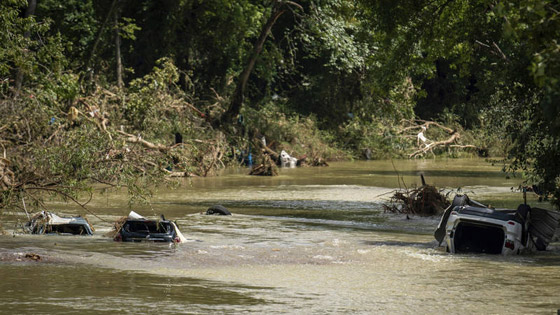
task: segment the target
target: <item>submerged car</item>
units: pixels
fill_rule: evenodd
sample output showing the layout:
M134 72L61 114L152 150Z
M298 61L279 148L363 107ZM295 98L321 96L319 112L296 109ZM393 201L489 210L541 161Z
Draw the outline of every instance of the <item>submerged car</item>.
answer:
M492 208L470 199L465 195L457 195L450 206L446 209L436 230L434 236L440 244L445 242L446 250L451 253L480 253L509 255L536 250L545 250L552 239L558 226L560 216L558 212L537 208L533 208L523 203L516 209L498 209Z
M133 211L132 210L128 217L123 220L119 221L115 224L116 235L114 237L114 241L133 242L149 241L154 242L170 242L179 243L187 241L174 222L165 219L162 214L161 220L152 220L144 218Z
M33 216L24 226L24 231L31 234L49 234L72 235L93 235L93 229L87 220L81 216L71 217L62 217L47 211L41 211Z

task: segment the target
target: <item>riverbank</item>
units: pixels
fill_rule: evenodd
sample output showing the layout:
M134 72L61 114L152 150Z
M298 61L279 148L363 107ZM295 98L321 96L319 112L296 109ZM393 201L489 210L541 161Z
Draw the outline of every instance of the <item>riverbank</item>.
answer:
M453 157L487 155L489 149L496 150L505 149L499 145L490 145L487 136L477 137L478 132L466 130L452 119L445 124L433 122L382 116L369 119L354 117L336 128L324 128L315 115L304 115L292 110L278 110L279 104L271 102L257 108L244 107L234 121L218 124L217 119L224 113L218 108L212 107L201 110L189 101L190 95L178 87L179 70L170 59L163 58L150 73L131 82L128 90L101 87L90 93L80 93L78 76L64 76L73 92L71 100L63 101L53 96L53 87L38 86L21 93L17 98L0 99L0 140L3 156L0 160L0 210L23 206L22 199L35 200L25 205L37 209L45 195L52 194L80 204L87 197L93 185L104 185L107 189L128 187L131 202L149 198L151 188L170 178L213 176L227 166L259 165L272 156L272 164L278 163L278 156L284 151L305 165L325 165L327 161L366 159L447 156Z

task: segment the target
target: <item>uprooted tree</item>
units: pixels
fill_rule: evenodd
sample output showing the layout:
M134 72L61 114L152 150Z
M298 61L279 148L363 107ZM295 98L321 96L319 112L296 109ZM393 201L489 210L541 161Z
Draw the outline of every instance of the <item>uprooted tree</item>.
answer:
M416 150L408 154L409 158L419 157L429 153L434 154L434 150L444 148L469 149L478 149L474 144L461 144L461 134L458 130L450 128L434 121L416 120L406 120L404 123L404 127L399 131L402 137L407 138L416 138L416 142L417 146ZM429 139L425 134L430 127L437 130L433 133L438 139Z

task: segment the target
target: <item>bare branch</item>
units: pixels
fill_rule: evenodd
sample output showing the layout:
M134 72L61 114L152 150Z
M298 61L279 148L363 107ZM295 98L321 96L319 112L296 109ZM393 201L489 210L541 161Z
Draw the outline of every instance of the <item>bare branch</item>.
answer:
M35 190L52 192L60 195L71 200L87 212L100 220L106 222L110 222L106 220L105 220L87 208L86 205L90 202L92 198L92 194L90 194L90 198L87 202L83 203L79 202L78 200L66 193L60 190L55 188L37 187L27 187L24 189L31 190Z
M431 143L420 149L410 154L409 153L409 158L411 158L424 154L428 152L432 152L434 148L441 146L447 146L454 142L461 137L459 133L454 133L448 139Z
M140 144L145 147L151 149L158 150L161 152L166 153L172 148L167 146L159 144L155 144L151 142L149 142L143 139L139 136L135 136L131 134L129 134L123 131L117 130L117 132L128 137L125 141L132 143L136 143Z
M499 46L494 42L492 43L494 48L495 48L502 58L503 59L507 61L508 59L501 49L500 50Z

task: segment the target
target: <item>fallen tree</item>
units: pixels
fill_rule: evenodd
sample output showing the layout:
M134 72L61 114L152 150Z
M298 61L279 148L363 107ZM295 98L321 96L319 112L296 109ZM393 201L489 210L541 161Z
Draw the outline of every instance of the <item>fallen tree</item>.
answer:
M188 96L179 90L171 89L177 78L171 63L154 70L158 75L148 75L145 79L135 81L126 95L98 87L92 94L78 96L65 102L51 98L52 92L39 89L21 92L18 98L0 98L0 209L7 207L18 208L25 212L27 207L45 209L43 201L46 195L58 196L64 200L74 202L85 211L89 212L86 207L92 196L94 186L104 188L127 188L132 201L142 199L149 195L150 187L167 178L189 176L208 176L225 165L222 161L226 138L221 133L210 128L208 123L188 101ZM152 84L156 79L160 84Z
M399 132L403 138L416 138L417 146L416 150L408 154L409 158L419 157L429 153L434 154L434 150L446 147L461 149L479 149L475 146L470 144L461 144L461 135L459 131L448 127L434 121L416 120L403 120L405 126ZM442 134L443 139L437 140L430 140L424 134L430 127L438 129L434 134Z

